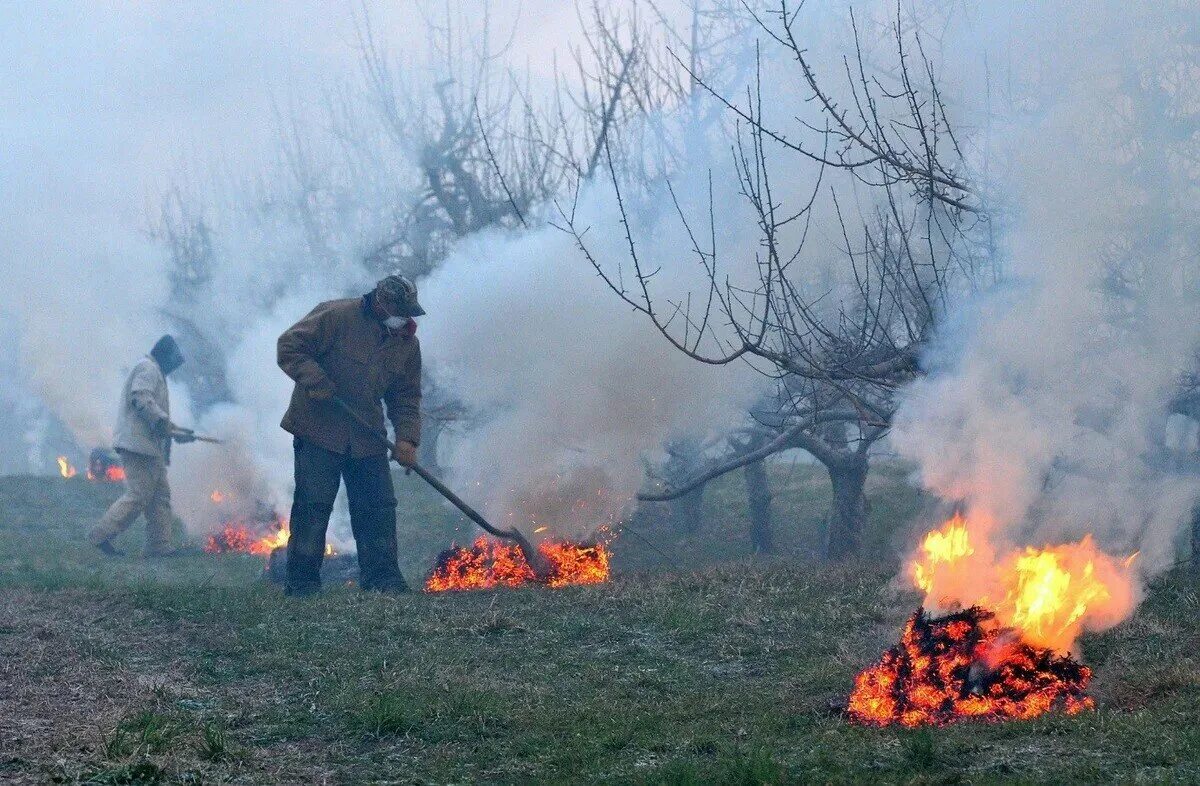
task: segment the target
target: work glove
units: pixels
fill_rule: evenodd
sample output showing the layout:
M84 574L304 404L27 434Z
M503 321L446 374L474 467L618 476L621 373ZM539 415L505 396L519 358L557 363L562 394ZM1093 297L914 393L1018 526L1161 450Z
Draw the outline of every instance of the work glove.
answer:
M401 440L395 443L392 450L391 457L401 465L407 467L411 467L417 463L417 459L416 446L412 443Z
M173 441L179 444L185 444L195 441L195 435L193 430L172 425L170 435Z

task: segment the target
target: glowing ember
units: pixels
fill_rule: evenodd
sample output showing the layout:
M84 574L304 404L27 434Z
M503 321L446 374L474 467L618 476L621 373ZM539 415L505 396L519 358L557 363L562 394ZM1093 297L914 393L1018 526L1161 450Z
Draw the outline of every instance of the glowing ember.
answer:
M56 459L61 477L66 478L70 478L74 477L78 474L76 468L72 465L70 463L65 456L60 456Z
M96 474L91 468L87 471L86 476L89 481L101 481L115 483L125 481L126 475L124 468L119 466L109 466L104 469L102 473Z
M275 548L286 545L290 534L284 522L279 529L265 535L254 535L248 526L239 522L226 522L218 533L210 535L204 547L204 551L210 553L228 553L232 552L247 553L268 557Z
M1011 633L999 625L991 612L975 607L937 619L930 619L919 609L906 624L899 644L885 652L879 663L858 674L847 712L853 721L870 725L938 725L969 718L992 720L1032 718L1057 708L1071 715L1095 706L1085 693L1092 671L1070 658L1017 641Z
M425 590L431 592L512 587L539 581L516 546L479 537L470 548L452 548L440 556L438 565L426 582ZM553 568L551 577L544 582L549 586L556 587L602 583L609 578L609 552L604 544L585 545L561 541L545 541L537 547Z
M258 534L245 523L240 521L226 522L218 533L209 536L204 547L205 552L214 554L227 553L247 553L268 558L274 550L286 546L290 536L287 519L280 519L275 523L278 528L265 534ZM331 544L325 546L325 556L333 556L336 552Z
M1030 718L1058 708L1071 714L1093 706L1084 693L1092 672L1067 655L1083 631L1111 628L1131 613L1136 594L1131 568L1134 556L1122 561L1100 552L1090 535L1075 543L1017 550L999 557L987 536L989 522L958 515L925 536L907 571L915 587L925 594L924 607L951 611L947 616L932 618L919 609L903 630L900 643L884 654L881 662L858 675L848 711L854 721L876 725L940 724L967 718Z

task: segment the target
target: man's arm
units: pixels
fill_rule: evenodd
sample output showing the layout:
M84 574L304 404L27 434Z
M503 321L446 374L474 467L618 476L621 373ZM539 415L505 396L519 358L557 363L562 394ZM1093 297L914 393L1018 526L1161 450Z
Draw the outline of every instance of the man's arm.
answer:
M277 360L279 367L311 396L320 399L330 399L336 392L336 386L316 360L328 349L334 338L334 329L330 317L330 309L323 304L313 309L310 313L283 333L277 341Z
M397 442L409 442L413 447L419 445L421 432L420 410L421 396L421 354L418 340L413 336L414 348L401 371L386 392L384 398L389 419L394 427Z
M148 361L134 367L130 387L130 403L137 414L150 425L152 429L166 431L170 426L169 416L158 404L153 395L160 385L157 372L151 367Z

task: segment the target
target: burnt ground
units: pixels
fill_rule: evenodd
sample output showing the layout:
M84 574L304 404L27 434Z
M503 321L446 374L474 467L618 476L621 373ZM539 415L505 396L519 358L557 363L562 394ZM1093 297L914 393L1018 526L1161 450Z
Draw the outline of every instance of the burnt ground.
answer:
M641 782L648 783L1199 781L1200 731L1194 710L1200 697L1200 578L1181 572L1158 581L1134 620L1084 642L1086 661L1096 668L1097 712L1003 724L970 723L936 730L875 730L848 726L832 707L844 698L854 674L891 643L913 601L884 590L893 568L883 561L824 568L801 560L806 534L786 533L796 552L779 561L711 564L721 537L736 556L741 536L733 527L732 488L713 492L713 528L695 543L671 541L680 570L653 570L629 553L624 573L602 587L382 598L339 589L313 601L291 602L256 578L262 566L256 558L199 556L162 563L94 558L80 538L112 490L50 479L0 479L0 781L7 783ZM782 478L781 506L795 505L792 527L819 514L819 499L803 491L813 478ZM877 518L901 493L887 484L875 488Z

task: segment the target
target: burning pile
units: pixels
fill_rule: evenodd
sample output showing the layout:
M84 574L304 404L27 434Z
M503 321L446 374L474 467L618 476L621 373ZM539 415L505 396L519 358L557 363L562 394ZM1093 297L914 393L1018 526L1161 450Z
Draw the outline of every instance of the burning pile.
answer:
M426 582L424 590L432 592L513 587L539 581L516 545L492 541L480 536L471 547L451 548L440 555L435 569ZM536 547L552 567L552 573L544 583L552 587L603 583L608 579L610 554L604 543L587 545L561 541L544 541Z
M229 553L247 553L268 558L274 550L286 546L290 535L288 519L276 513L270 505L258 501L253 516L235 515L224 509L222 522L219 530L208 537L204 547L205 552L214 554ZM227 496L216 489L209 497L213 504L222 509L227 502ZM327 546L327 554L333 554L332 549Z
M1028 719L1058 707L1071 715L1094 705L1085 694L1092 670L1065 656L1056 656L1052 650L1030 646L996 623L994 614L977 606L933 620L920 608L906 624L899 644L885 652L879 663L858 674L847 712L855 722L881 726L897 723L910 727L928 724L941 725L960 719Z
M104 448L95 448L91 452L86 473L87 480L97 482L118 483L125 480L125 471L118 456L114 451ZM66 456L57 456L56 461L60 476L69 479L77 476L79 472Z
M96 448L91 451L88 464L87 475L88 480L115 483L124 482L126 475L117 452L103 448Z
M218 532L209 536L204 547L205 552L214 554L227 553L246 553L267 557L277 548L286 546L290 535L287 519L278 519L273 530L261 535L261 527L257 526L253 529L243 520L226 521Z
M1134 557L1119 562L1100 551L1089 536L1076 543L1038 549L1026 548L999 558L979 531L987 528L957 515L940 528L927 534L909 572L914 585L925 593L925 606L953 610L942 616L931 616L920 608L906 624L899 644L885 652L879 663L859 673L847 708L852 721L873 725L939 725L962 719L1028 719L1059 708L1070 715L1093 706L1085 692L1092 672L1068 655L1083 629L1102 630L1117 623L1132 610L1135 588L1129 571Z

